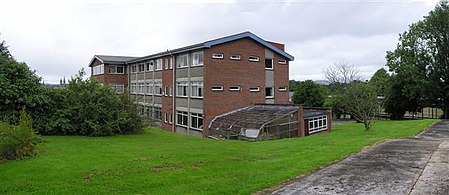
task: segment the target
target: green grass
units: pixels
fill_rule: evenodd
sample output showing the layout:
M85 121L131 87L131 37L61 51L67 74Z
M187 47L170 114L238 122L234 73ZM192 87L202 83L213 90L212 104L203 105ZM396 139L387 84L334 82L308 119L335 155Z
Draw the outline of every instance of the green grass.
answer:
M378 121L374 122L372 131L364 131L362 124L347 124L336 126L332 133L315 135L304 138L297 138L259 142L229 141L218 141L175 134L156 129L148 129L144 134L136 135L105 137L49 136L44 137L45 143L40 144L38 156L20 161L10 161L0 165L0 194L27 194L32 193L45 194L159 194L249 194L281 183L298 175L307 173L359 151L365 147L386 139L406 137L413 136L437 120L416 120L414 121Z

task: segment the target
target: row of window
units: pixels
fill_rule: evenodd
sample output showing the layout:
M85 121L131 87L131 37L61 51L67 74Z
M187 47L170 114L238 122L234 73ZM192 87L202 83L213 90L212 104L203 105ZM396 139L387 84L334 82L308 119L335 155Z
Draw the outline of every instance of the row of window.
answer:
M166 86L165 91L166 92L163 91L162 84L161 82L154 82L156 83L151 82L148 82L144 83L131 83L130 88L130 92L131 94L135 94L160 95L168 95L172 96L172 92L171 94L172 89L171 86Z
M180 126L188 127L189 126L194 129L201 130L203 129L203 116L202 114L194 113L190 113L190 119L189 117L189 113L184 111L177 111L177 117L176 124ZM190 121L190 125L189 123Z
M309 133L312 133L324 130L328 129L327 128L327 115L323 116L311 118L308 119L308 123Z
M131 65L131 73L142 72L159 71L163 69L167 70L169 69L173 69L174 59L172 56L171 58L167 58L163 61L162 59L158 59L145 62ZM187 54L178 55L176 59L176 67L178 68L182 68L190 66L202 66L204 63L204 56L203 51L197 51L199 52L185 53Z
M266 98L273 98L274 96L274 87L267 87L265 88ZM235 91L233 92L241 91L242 86L230 86L229 89L229 91ZM212 86L212 91L222 91L224 90L223 86L219 85L214 85L216 86ZM250 87L249 90L251 92L260 92L260 87ZM287 87L286 86L282 86L277 89L281 92L285 92L287 91Z
M273 64L274 60L272 59L266 58L265 61L265 68L268 69L273 69ZM251 55L249 56L248 57L248 61L253 62L259 62L260 60L259 56ZM212 59L224 59L224 54L222 53L213 53L212 55ZM237 54L232 54L234 55L230 55L229 58L231 60L241 60L242 58L242 56ZM277 61L279 64L283 64L283 65L287 64L287 61L282 59L281 59Z
M196 98L202 98L203 96L203 82L190 82L190 96ZM177 94L176 92L177 97L187 97L189 93L188 94L189 84L188 82L177 82L176 87L177 85Z
M195 113L190 113L190 117L188 112L182 111L177 111L176 116L176 124L180 126L187 127L189 127L193 129L202 130L203 128L203 114ZM167 112L163 113L161 108L160 107L156 107L141 105L140 108L140 115L143 116L147 117L152 118L156 121L162 121L162 116L164 116L163 121L165 123L172 124L173 122L173 118L172 113Z
M125 69L123 65L109 65L109 69L108 73L111 74L124 74L125 70L124 72ZM101 64L93 67L93 71L92 73L93 75L97 75L104 74L104 64Z
M111 89L117 93L123 93L124 91L124 84L110 84L109 86Z
M104 74L104 65L102 64L96 66L95 67L94 65L92 75L97 75Z

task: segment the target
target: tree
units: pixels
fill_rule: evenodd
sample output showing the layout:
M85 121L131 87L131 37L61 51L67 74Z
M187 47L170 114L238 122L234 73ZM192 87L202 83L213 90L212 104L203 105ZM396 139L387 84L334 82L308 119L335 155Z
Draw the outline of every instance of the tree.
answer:
M387 52L387 64L392 72L398 83L402 85L401 96L405 97L409 100L417 98L422 102L425 100L433 101L438 99L442 101L441 107L444 113L444 118L449 118L449 5L447 0L443 0L431 11L427 17L417 23L411 24L409 30L400 35L398 44L395 50Z
M0 55L7 58L12 58L12 56L9 50L7 45L6 45L5 41L0 39Z
M328 67L324 69L324 75L327 80L334 84L336 83L341 84L346 84L355 81L362 80L363 77L361 76L360 72L357 67L348 63L343 61L344 62L338 62L333 65Z
M345 90L341 97L342 102L345 108L345 111L355 118L356 120L364 123L365 130L369 130L371 126L371 119L373 118L376 111L379 107L377 100L377 97L374 91L367 84L360 82L352 82L346 86Z
M370 80L368 84L372 87L377 96L384 96L388 94L391 80L390 76L384 68L379 68L381 69L377 70Z
M299 83L298 87L295 89L294 94L292 98L293 103L298 104L302 104L307 107L319 107L323 106L325 98L325 92L322 86L313 82L312 80L307 80Z

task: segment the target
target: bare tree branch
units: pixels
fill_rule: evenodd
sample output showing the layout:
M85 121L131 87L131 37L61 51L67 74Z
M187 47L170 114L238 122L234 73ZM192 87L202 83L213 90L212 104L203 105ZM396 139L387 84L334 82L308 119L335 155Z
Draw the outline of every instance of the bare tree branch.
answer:
M342 61L343 62L338 62L333 65L326 68L323 71L325 78L332 83L336 83L345 84L355 81L361 81L363 77L362 76L359 70L356 66L349 64L348 62Z

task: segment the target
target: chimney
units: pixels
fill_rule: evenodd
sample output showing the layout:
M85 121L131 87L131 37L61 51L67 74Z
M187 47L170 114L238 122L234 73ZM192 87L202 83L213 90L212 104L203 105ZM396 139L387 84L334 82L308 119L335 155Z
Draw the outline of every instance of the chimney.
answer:
M269 41L267 41L268 43L279 49L283 51L285 51L285 45L280 43L273 42Z

